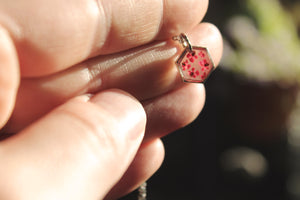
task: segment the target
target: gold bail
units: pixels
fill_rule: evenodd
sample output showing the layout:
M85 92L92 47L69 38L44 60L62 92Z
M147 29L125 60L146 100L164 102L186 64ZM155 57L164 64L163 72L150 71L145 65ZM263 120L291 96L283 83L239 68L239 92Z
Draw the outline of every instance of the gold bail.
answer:
M192 46L187 36L183 33L182 33L178 36L173 37L173 40L178 41L181 43L184 48L187 48L188 47L190 52L194 51L193 50Z

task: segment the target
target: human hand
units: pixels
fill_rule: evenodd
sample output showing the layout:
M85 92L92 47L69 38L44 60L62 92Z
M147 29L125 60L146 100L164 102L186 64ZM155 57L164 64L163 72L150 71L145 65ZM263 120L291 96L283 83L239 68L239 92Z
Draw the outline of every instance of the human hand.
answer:
M179 47L168 39L182 32L188 32L192 43L209 47L214 61L218 63L222 51L220 35L216 28L208 24L198 24L205 13L208 1L175 0L161 1L94 1L37 1L31 0L22 2L9 1L2 4L0 21L2 25L0 55L2 62L0 77L1 83L0 108L2 112L0 124L4 125L7 119L11 119L2 131L9 132L20 132L15 136L3 141L0 145L1 162L8 163L1 168L6 181L0 185L9 190L4 195L18 194L29 199L41 199L39 195L45 195L55 199L85 199L102 198L115 185L107 198L111 199L119 196L131 190L148 178L159 166L163 158L163 148L158 138L167 133L185 125L194 119L202 108L205 96L203 85L183 84L178 76L174 63ZM142 127L134 141L130 142L126 137L119 137L119 126L113 125L117 122L127 124L121 134L130 135L133 124L138 124ZM142 103L147 115L147 128L143 145L138 149L142 136L145 120L139 102L120 90L106 90L110 88L119 88L130 93ZM89 137L90 133L97 136L107 134L113 141L107 143L106 138L96 137L96 145ZM97 93L91 101L87 101L86 93ZM95 106L93 100L99 96L105 99ZM20 89L17 93L18 84L21 79ZM132 118L127 112L136 114ZM86 160L91 157L97 160ZM114 111L121 115L113 115ZM108 112L106 108L113 109ZM19 186L24 188L21 192Z

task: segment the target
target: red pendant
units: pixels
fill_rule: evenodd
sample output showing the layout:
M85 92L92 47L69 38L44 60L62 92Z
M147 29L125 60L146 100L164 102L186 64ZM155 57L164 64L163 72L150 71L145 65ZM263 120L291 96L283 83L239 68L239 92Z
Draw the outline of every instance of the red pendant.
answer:
M214 69L215 67L207 48L203 47L192 46L192 50L188 47L187 46L181 55L176 62L179 71L184 82L195 83L203 83L208 77Z

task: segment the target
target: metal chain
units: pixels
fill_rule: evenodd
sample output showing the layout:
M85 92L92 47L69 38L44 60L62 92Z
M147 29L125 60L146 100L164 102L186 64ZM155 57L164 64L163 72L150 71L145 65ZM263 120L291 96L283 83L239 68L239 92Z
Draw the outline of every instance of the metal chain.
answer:
M146 200L147 198L147 183L146 182L144 183L139 187L138 192L138 200Z

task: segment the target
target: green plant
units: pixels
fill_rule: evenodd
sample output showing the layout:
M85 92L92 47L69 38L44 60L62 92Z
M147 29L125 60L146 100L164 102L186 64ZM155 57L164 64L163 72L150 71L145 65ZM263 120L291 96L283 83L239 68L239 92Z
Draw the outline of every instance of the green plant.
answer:
M225 50L222 62L222 65L227 68L248 78L261 81L275 81L281 83L294 84L300 82L300 42L297 31L297 28L289 12L283 9L278 0L246 0L245 3L248 14L231 17L225 26L225 30L228 37L224 41Z

